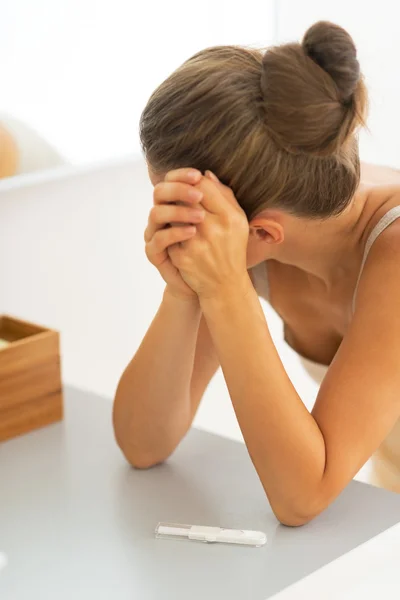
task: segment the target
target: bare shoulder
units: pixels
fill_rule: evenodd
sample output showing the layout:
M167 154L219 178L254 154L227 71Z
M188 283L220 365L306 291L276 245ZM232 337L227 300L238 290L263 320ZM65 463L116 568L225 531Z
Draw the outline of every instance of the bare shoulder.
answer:
M361 310L361 306L374 308L376 312L380 307L388 309L392 307L400 317L400 305L398 304L400 291L400 216L380 234L373 244L369 253L361 278L357 294L357 299L356 306ZM400 189L399 191L399 206L400 204Z
M382 259L390 260L390 258L399 258L400 242L400 185L398 186L394 186L392 190L392 206L390 210L397 208L399 212L397 218L381 232L370 250L371 260L373 256L375 260Z
M400 185L400 170L389 166L379 165L362 162L360 166L361 168L361 180L363 183L377 185L385 185L396 184Z

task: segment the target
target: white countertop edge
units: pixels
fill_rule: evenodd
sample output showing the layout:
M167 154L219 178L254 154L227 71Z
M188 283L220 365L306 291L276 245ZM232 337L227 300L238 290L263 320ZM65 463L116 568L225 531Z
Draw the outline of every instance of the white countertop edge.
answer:
M378 535L299 581L273 596L274 600L339 600L366 600L366 598L377 599L377 592L386 600L400 598L400 577L399 572L400 550L400 523Z
M12 190L39 184L44 182L48 182L95 171L99 171L113 166L133 164L140 161L144 161L143 157L139 154L131 154L100 161L85 163L67 163L51 168L20 174L10 177L5 178L0 180L0 193Z

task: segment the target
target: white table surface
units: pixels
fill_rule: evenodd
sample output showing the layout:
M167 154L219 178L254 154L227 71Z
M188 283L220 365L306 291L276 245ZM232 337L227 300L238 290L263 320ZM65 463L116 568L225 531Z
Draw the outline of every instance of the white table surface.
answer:
M399 568L400 546L400 524L398 524L346 554L274 596L274 600L299 600L303 599L312 600L361 600L381 598L385 600L400 598L400 581Z
M323 516L304 528L283 528L274 522L273 515L265 515L262 489L242 445L194 430L168 465L154 471L138 473L129 469L122 459L111 434L111 405L83 392L68 390L66 418L63 423L17 438L1 447L1 470L4 487L0 500L0 549L9 553L9 563L0 573L0 597L5 600L51 599L56 591L59 598L87 598L85 591L91 590L108 600L116 582L121 584L117 599L131 598L133 576L144 585L134 588L142 598L158 599L161 589L165 598L187 598L169 585L175 568L180 580L199 571L208 573L207 579L198 580L191 597L250 600L262 597L273 581L295 581L299 574L304 578L269 597L282 600L400 598L400 586L397 574L400 552L400 524L378 533L395 522L400 506L397 496L354 482ZM200 545L172 543L164 545L153 539L152 532L156 518L181 522L218 522L227 515L234 528L246 520L266 527L270 549L257 549L250 555L247 549L216 546L206 549ZM332 562L305 577L311 561L316 568L328 560ZM153 568L156 563L157 581L144 570ZM161 488L163 492L162 501L155 492ZM238 488L236 481L239 474L242 485ZM371 534L376 536L362 544ZM230 579L223 578L226 569Z

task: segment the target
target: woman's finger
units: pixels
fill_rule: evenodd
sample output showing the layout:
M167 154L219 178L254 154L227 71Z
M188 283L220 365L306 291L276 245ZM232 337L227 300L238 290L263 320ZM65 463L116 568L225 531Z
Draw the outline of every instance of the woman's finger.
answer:
M160 182L154 187L153 196L154 204L160 204L180 202L190 204L200 203L203 198L203 192L200 190L186 183L176 182Z
M184 225L182 226L172 227L160 230L156 232L146 247L146 253L149 259L154 258L166 250L169 246L191 238L196 232L196 226Z
M199 223L203 221L205 217L205 211L200 206L198 207L178 206L170 204L156 205L150 211L147 228L146 228L144 237L145 241L150 241L156 231L164 228L169 224L173 224L177 223L182 224L188 224Z
M209 175L210 171L206 171L207 176L204 176L196 186L196 189L202 190L204 193L204 197L202 201L202 205L208 212L221 215L231 211L233 207L243 212L231 188L228 187L218 180L214 174Z
M191 184L196 184L201 179L202 175L201 171L191 168L181 168L173 170L166 173L165 178L164 176L164 181L178 181L185 182Z

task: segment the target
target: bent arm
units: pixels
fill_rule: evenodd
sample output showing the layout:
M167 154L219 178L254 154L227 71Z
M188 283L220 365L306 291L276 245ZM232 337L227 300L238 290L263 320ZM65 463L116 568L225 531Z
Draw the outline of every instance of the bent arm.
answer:
M219 366L205 320L202 316L197 298L192 302L178 300L165 292L161 305L137 352L125 370L120 380L114 401L113 420L116 439L128 461L135 467L146 468L163 461L171 454L189 429L207 385Z
M396 242L396 251L379 239L370 254L358 293L358 308L349 331L336 356L321 387L312 414L306 408L287 375L271 338L260 303L252 287L200 302L217 352L235 411L250 455L275 514L282 523L294 526L306 523L326 508L350 481L391 430L400 412L400 275L398 263L400 243Z

